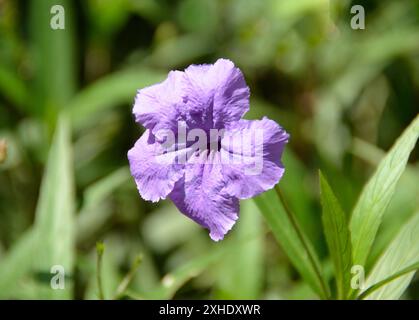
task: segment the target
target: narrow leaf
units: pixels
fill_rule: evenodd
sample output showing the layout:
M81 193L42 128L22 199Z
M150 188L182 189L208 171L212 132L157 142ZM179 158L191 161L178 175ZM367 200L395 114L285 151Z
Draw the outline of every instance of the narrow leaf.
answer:
M72 1L64 0L32 0L29 7L30 19L29 30L31 37L31 52L34 63L34 89L32 100L36 101L34 110L37 110L42 116L56 116L73 95L76 89L77 68L75 58L75 29L73 5ZM54 30L50 23L53 17L51 11L55 5L60 5L65 10L61 20L64 24L64 29L60 30Z
M351 275L350 271L352 264L351 240L346 216L341 207L338 200L335 196L327 181L320 171L321 204L322 202L323 211L322 218L324 231L330 254L334 267L336 279L338 299L346 299L350 290L350 281Z
M382 220L382 217L388 205L395 190L398 181L405 168L410 153L415 145L419 135L419 116L417 116L414 121L410 124L385 157L380 163L376 171L364 188L353 211L350 226L352 237L353 259L354 264L360 265L364 265L366 261L377 232Z

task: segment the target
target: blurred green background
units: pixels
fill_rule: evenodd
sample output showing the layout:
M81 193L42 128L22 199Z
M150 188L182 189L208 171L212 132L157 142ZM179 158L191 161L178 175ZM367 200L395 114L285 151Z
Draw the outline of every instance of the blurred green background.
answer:
M269 231L257 207L250 201L241 201L241 218L223 242L212 243L205 231L178 212L169 200L154 204L142 201L129 174L126 153L143 131L134 121L131 110L136 90L162 80L170 69L182 69L192 63L211 63L221 57L229 58L242 70L251 89L251 110L245 117L252 119L268 116L282 125L292 135L285 154L286 175L280 184L289 202L319 253L327 271L331 268L321 226L317 169L321 167L348 213L352 208L362 187L385 152L419 111L419 2L415 0L331 0L92 0L84 1L36 0L28 1L0 0L0 139L7 144L7 157L0 165L0 298L63 298L98 299L96 279L96 241L103 240L105 244L102 279L106 298L112 298L138 253L144 258L124 296L134 298L310 299L317 297L302 280ZM419 152L416 148L387 211L370 259L370 266L418 206ZM66 272L66 290L50 290L50 267L55 264L64 265ZM362 4L366 11L366 30L352 30L350 9L353 4ZM65 7L65 30L52 30L50 7L59 3ZM417 276L403 297L419 300L419 282Z

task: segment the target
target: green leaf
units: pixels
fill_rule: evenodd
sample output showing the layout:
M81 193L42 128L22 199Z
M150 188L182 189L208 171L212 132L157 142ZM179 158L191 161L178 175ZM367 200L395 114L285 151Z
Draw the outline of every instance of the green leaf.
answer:
M415 263L419 260L419 210L402 228L396 237L385 251L372 270L366 282L366 288L370 287L389 277L401 272L403 269L407 268ZM409 272L409 273L398 278L381 287L368 296L368 299L399 299L409 284L413 277L414 271Z
M36 103L32 109L37 110L43 116L54 119L73 95L76 89L76 73L78 69L75 59L75 40L74 33L73 6L72 2L67 0L32 0L29 7L30 19L31 50L35 76L34 83L34 97L33 99ZM50 21L55 16L51 12L51 8L55 5L61 5L64 9L64 19L65 29L61 29L55 30L51 28Z
M387 278L378 282L370 287L361 294L361 295L357 298L361 300L364 299L372 293L376 291L384 286L389 283L409 273L413 273L419 269L419 262L417 262L407 267Z
M383 220L372 248L367 262L366 269L370 270L372 266L397 234L401 228L415 212L419 206L419 199L416 194L419 194L419 186L416 181L419 181L419 164L407 164L406 168L399 181L393 197L383 217ZM376 166L384 158L385 152L373 145L365 141L359 139L355 139L353 145L352 153L367 163Z
M56 132L49 156L42 182L40 194L37 205L36 212L35 224L19 241L12 249L0 265L0 293L9 294L17 285L28 286L36 292L35 297L40 298L53 298L66 299L72 297L72 278L74 259L74 216L73 207L74 199L72 163L69 125L65 119L61 118L58 123ZM51 274L51 268L56 265L64 266L65 278L65 290L55 290L50 287L51 278L56 274ZM32 279L24 278L30 274Z
M354 264L360 265L364 265L366 261L382 219L382 217L391 199L396 187L398 181L405 168L410 153L415 145L419 135L419 116L417 116L413 122L406 129L385 157L380 163L376 171L364 188L353 211L350 226L352 237L353 259Z
M84 89L73 98L67 106L66 109L72 121L73 126L77 129L93 122L100 113L105 111L110 108L122 103L133 102L137 90L160 81L164 79L164 74L147 69L131 69L118 72L110 75L101 79Z
M254 200L266 220L276 239L295 267L304 279L319 296L324 299L328 298L329 294L329 289L323 276L318 258L311 244L308 239L296 225L295 219L288 212L274 190L270 190L255 198Z
M71 278L73 274L75 243L74 231L74 187L72 161L70 129L69 124L65 118L61 117L58 122L56 132L50 152L46 168L42 182L40 194L36 210L35 227L39 235L39 246L36 253L35 272L45 276L46 281L42 284L50 290L42 290L46 294L40 298L71 298L72 294L72 287ZM50 287L51 269L55 264L64 267L66 278L64 290L54 290Z
M319 171L321 195L321 201L323 209L322 219L323 223L323 227L331 258L333 262L336 277L337 291L337 295L338 299L346 299L350 290L350 281L351 275L350 271L352 264L351 239L346 216L327 181L321 172Z

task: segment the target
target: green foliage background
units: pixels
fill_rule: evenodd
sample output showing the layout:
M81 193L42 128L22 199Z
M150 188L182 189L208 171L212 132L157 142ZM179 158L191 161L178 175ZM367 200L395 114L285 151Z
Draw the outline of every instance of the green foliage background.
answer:
M96 242L103 240L105 245L101 276L105 298L148 298L283 299L354 298L358 295L350 290L348 272L352 263L365 265L368 287L419 262L419 185L418 151L415 147L419 131L419 3L414 0L262 0L38 0L24 1L0 0L0 139L7 143L7 157L0 165L0 298L32 298L97 299ZM192 63L214 62L219 57L230 58L241 68L251 89L251 110L245 117L252 119L268 116L281 124L292 136L284 156L286 174L279 186L309 245L305 246L282 204L273 190L255 199L241 202L241 218L223 242L212 243L205 231L186 218L167 200L154 205L141 200L129 172L126 153L142 132L130 113L136 89L161 81L170 69L182 69ZM419 299L419 283L412 270L367 296L376 299ZM366 8L366 30L351 30L350 7L359 3ZM51 290L50 285L50 267L59 264L67 270L65 290ZM59 3L65 7L65 30L51 30L50 7ZM140 253L143 259L125 291L117 288ZM322 170L320 188L318 168Z

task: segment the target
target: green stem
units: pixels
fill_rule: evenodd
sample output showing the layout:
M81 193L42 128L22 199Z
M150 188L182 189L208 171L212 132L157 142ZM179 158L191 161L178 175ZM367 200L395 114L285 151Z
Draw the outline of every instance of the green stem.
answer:
M104 296L101 273L102 275L102 261L104 250L104 246L103 242L97 242L96 247L97 254L96 269L96 276L98 291L99 298L100 300L104 300Z
M286 213L298 236L303 246L312 265L320 284L322 290L326 298L329 298L329 293L327 289L327 285L325 283L321 273L320 268L314 256L311 248L305 236L294 215L291 210L288 206L282 193L278 186L275 186L275 190L284 208Z
M126 276L124 278L119 285L113 298L113 300L116 300L122 298L128 287L135 275L142 261L142 255L138 255L140 256L137 256L130 270Z

